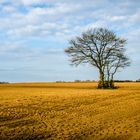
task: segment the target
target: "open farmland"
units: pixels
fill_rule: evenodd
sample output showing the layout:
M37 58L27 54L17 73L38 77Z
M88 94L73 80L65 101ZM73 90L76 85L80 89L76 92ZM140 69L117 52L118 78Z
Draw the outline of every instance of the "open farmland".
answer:
M1 84L0 87L0 140L14 139L45 139L49 140L51 139L74 140L78 139L89 140L140 140L140 83L117 83L120 89L110 90L100 90L95 87L97 83L26 83L20 84Z

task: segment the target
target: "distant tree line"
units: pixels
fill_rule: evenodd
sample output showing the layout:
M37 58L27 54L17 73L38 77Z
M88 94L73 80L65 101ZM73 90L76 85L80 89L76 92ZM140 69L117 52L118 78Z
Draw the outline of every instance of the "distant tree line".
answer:
M4 81L0 82L0 84L9 84L9 82L5 82Z
M136 81L130 80L114 80L114 82L134 82Z
M140 82L140 79L139 79L137 80L136 81L136 82Z
M79 83L82 82L80 83L84 82L82 83L86 82L89 83L87 82L91 83L89 82L99 82L95 80L75 80L73 81L56 81L56 83L63 83L74 82ZM114 80L114 82L140 82L140 79L136 80Z
M97 82L94 80L76 80L73 82Z

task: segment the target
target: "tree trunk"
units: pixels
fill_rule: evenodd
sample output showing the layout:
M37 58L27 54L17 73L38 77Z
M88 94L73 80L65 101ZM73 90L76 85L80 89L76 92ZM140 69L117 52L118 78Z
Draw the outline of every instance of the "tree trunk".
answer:
M110 81L110 88L114 88L113 75L112 73Z
M105 88L104 79L104 74L102 70L98 71L101 73L99 73L100 75L100 79L98 84L98 88L102 89Z

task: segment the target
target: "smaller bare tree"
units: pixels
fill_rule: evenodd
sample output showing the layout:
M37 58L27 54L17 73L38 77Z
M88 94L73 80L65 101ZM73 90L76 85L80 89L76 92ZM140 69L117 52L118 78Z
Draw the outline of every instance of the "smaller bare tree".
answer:
M115 73L120 69L122 69L128 66L130 66L130 61L128 57L126 56L121 52L121 53L116 54L112 56L109 58L108 59L106 63L105 70L105 76L106 82L106 86L112 88L114 87L114 83L113 82Z

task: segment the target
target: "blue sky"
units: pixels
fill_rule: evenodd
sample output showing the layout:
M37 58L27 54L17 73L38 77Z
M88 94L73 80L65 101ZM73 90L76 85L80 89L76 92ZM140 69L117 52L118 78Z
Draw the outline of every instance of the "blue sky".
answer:
M97 69L88 65L88 64L77 67L73 67L68 64L70 64L69 59L65 53L64 54L64 49L69 46L68 41L74 37L79 35L83 32L90 28L101 27L109 28L114 31L117 35L125 38L128 40L126 46L127 54L130 58L132 63L131 66L117 73L115 78L120 80L124 79L135 80L140 78L140 47L139 43L140 35L140 0L68 0L0 0L0 81L19 82L42 81L57 81L62 80L66 81L81 80L98 80L98 73Z

